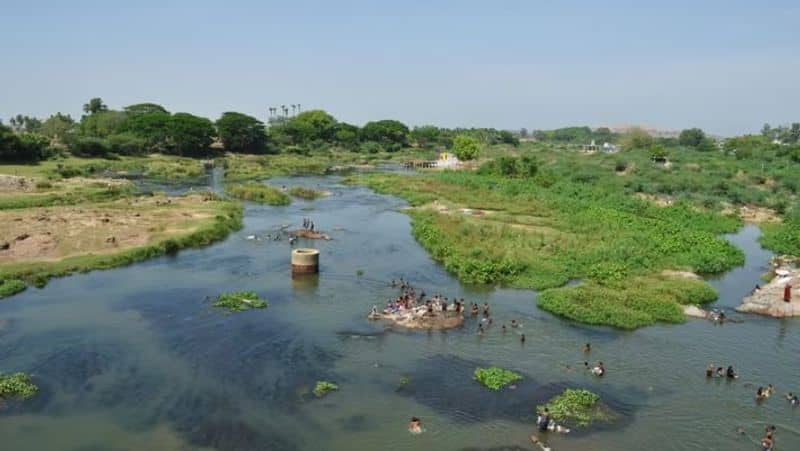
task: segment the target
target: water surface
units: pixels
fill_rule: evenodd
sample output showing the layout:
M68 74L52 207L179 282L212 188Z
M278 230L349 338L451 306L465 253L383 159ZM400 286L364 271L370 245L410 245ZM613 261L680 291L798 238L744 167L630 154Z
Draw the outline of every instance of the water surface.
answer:
M289 207L246 206L245 227L218 244L113 270L71 276L0 302L0 371L30 371L43 390L26 403L9 405L0 415L1 448L19 451L62 450L214 449L221 450L447 450L527 447L535 404L566 386L586 387L601 393L623 416L618 424L575 436L550 437L555 450L752 450L766 423L776 424L778 449L800 449L800 412L777 396L758 406L753 398L757 385L775 384L779 394L799 390L798 363L800 321L743 316L743 322L717 326L705 321L651 327L632 332L577 325L538 310L533 291L464 286L438 266L411 237L408 217L399 212L404 202L358 187L343 187L334 176L273 179L275 185L304 185L329 190L332 196L314 201L296 201ZM403 276L429 292L491 304L497 324L480 338L471 320L461 329L442 332L397 332L363 319L370 308L397 293L388 282ZM757 245L758 228L749 226L728 238L747 252L746 264L711 282L720 292L719 306L731 308L756 284L770 256ZM321 275L293 280L289 273L290 246L286 240L272 241L282 226L299 224L305 215L333 237L333 241L297 243L321 248ZM486 363L518 370L527 377L515 390L492 396L470 381L473 368ZM269 300L269 309L228 315L210 307L211 299L222 291L250 288ZM579 350L589 340L594 347L590 360L604 360L609 373L601 380L577 370L586 357ZM735 382L704 379L707 363L734 364L743 376ZM342 390L320 400L309 394L315 380L337 381ZM410 416L421 417L427 433L414 437L405 430ZM524 328L502 333L498 324L515 318ZM402 377L411 377L412 386L397 390ZM744 426L751 436L736 435L736 426ZM518 333L528 336L524 346L518 341Z

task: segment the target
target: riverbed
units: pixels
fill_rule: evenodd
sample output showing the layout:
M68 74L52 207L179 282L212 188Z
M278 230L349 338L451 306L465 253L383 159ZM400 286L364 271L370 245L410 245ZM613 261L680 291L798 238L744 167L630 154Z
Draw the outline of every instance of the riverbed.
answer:
M777 424L776 449L800 449L800 409L792 409L781 395L799 389L800 320L736 316L744 322L717 326L701 319L625 332L567 322L537 309L535 292L463 285L430 258L413 239L403 201L359 187L344 186L333 176L272 179L272 185L301 185L330 191L331 196L281 207L246 204L244 228L218 244L117 269L70 276L0 302L0 372L29 371L42 390L33 398L0 411L1 448L18 451L63 450L215 449L220 450L412 450L529 449L535 403L566 386L585 387L598 392L622 415L618 423L583 434L549 437L554 450L754 450L766 424ZM427 292L491 305L496 324L480 337L473 319L457 330L424 332L394 331L364 318L372 306L398 294L389 282L402 276ZM758 247L758 228L748 226L728 238L747 253L746 265L711 281L721 294L717 306L732 309L758 281L772 254ZM320 276L291 279L289 242L271 240L283 226L297 227L308 216L333 240L296 243L321 249ZM475 366L490 364L512 369L526 376L516 389L499 394L488 393L470 379ZM228 315L211 307L211 299L223 291L253 290L269 301L269 308ZM742 375L737 381L707 380L703 372L710 361L720 366L734 365ZM341 389L319 400L310 393L316 380L335 381ZM584 360L604 361L608 373L600 380L580 370ZM757 386L775 384L777 395L758 406L753 399ZM419 436L407 433L410 416L421 417L426 432ZM500 324L520 320L522 327L501 332ZM580 351L584 342L592 342L593 352L587 357ZM749 435L735 433L741 425Z

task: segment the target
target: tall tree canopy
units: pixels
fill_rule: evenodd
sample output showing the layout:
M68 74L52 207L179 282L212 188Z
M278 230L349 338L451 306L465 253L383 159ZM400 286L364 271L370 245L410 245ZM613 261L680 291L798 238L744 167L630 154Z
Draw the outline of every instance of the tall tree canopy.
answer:
M286 131L293 139L296 144L305 143L316 140L330 140L333 136L336 123L336 119L328 113L322 110L310 110L301 113L290 119L285 125Z
M690 147L697 147L703 142L706 137L704 131L698 128L691 128L682 130L679 136L679 144Z
M256 118L237 112L225 112L216 122L218 134L226 150L231 152L250 153L264 153L266 150L266 136L264 124Z
M147 113L168 113L168 111L162 106L158 104L145 102L147 103L140 103L127 106L123 108L125 112L131 114L131 115Z
M108 110L108 108L103 102L101 98L97 97L90 99L87 103L83 105L83 112L90 114L96 114L96 113Z
M40 133L50 138L62 139L72 130L75 125L75 122L70 115L65 115L59 112L44 120L40 129Z
M407 144L407 139L409 132L408 126L396 120L382 120L380 121L368 122L361 130L361 139L364 141L372 141L377 142L385 146L389 151L398 150Z
M213 123L208 119L192 115L188 113L176 113L170 118L169 125L169 147L172 152L181 155L201 154L208 150L216 134Z

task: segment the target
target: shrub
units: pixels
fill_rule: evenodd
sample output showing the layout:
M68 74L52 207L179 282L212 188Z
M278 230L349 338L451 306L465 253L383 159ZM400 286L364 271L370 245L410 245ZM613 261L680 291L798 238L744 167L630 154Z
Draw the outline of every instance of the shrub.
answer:
M255 292L249 291L235 291L237 292L226 293L219 295L213 305L215 307L225 308L231 313L239 312L257 308L262 309L267 307L267 302L261 299Z
M8 280L0 280L0 299L14 295L23 291L26 289L26 284L22 280L14 279Z
M38 388L31 380L30 376L24 373L14 373L16 374L6 375L0 374L0 399L7 399L11 398L26 399L36 394Z
M516 381L523 379L523 376L512 371L497 367L491 367L489 368L477 368L474 373L474 378L480 383L490 389L494 390L498 390Z
M319 198L324 194L321 191L310 188L303 187L299 186L296 186L289 189L289 194L296 197L308 200L313 200Z
M600 396L585 389L566 389L559 395L550 400L547 404L537 406L537 413L542 414L547 409L550 415L555 421L580 426L586 426L598 419L605 419L606 415L601 410L599 404Z
M284 193L274 187L260 183L251 182L227 187L226 191L232 196L239 199L261 203L276 206L285 206L291 204L291 199Z
M326 381L317 381L313 392L316 397L322 397L332 391L336 391L340 388L334 383Z

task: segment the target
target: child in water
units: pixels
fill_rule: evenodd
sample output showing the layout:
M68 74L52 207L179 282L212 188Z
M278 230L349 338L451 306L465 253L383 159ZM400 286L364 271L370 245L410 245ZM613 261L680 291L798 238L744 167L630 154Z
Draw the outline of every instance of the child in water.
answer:
M420 419L416 417L412 417L410 422L409 425L409 431L413 434L421 434L423 431L421 427L421 421Z

